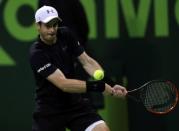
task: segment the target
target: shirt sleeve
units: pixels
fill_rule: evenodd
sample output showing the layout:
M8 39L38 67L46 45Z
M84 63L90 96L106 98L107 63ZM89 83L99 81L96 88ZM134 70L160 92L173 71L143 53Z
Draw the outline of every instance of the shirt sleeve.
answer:
M73 50L73 54L77 57L81 55L84 51L84 49L81 45L79 41L76 41L72 43L73 48L72 46Z
M40 75L45 78L46 78L51 74L58 68L56 67L51 63L49 58L42 52L36 52L30 56L30 63L32 68L34 72Z
M77 38L77 37L74 32L72 32L69 28L65 27L63 28L63 32L66 37L66 39L67 39L73 55L76 57L77 57L83 53L84 51L84 50L83 46L82 46Z

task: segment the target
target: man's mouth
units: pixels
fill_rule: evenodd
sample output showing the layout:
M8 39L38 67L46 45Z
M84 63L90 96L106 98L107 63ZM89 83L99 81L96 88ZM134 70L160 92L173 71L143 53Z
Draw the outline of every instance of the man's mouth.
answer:
M48 34L53 37L56 35L54 32L53 34Z

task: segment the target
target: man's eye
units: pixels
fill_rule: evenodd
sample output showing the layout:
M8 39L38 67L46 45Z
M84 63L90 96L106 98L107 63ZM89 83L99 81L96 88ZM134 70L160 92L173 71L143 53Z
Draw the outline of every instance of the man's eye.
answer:
M48 28L53 26L50 24L46 24L46 28L47 26Z
M58 26L58 23L53 23L55 24L47 24L46 26L49 28Z
M57 27L58 26L58 22L57 22L53 24L53 27Z
M46 25L48 29L49 28L52 27L50 25Z

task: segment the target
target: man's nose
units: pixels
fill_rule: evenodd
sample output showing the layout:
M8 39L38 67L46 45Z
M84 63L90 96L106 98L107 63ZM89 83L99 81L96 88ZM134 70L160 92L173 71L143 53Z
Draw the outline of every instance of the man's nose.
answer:
M55 27L53 26L51 26L50 29L50 31L54 32L55 31Z

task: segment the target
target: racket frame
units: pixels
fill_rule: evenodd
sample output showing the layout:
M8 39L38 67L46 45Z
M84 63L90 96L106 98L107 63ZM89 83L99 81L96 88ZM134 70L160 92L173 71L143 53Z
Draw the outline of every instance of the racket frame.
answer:
M163 112L150 110L151 109L146 108L146 110L152 113L157 115L161 115L166 114L173 110L176 106L179 100L179 92L175 85L170 81L162 80L154 80L150 81L144 84L138 88L131 90L129 90L127 95L130 99L131 98L137 102L143 102L137 98L136 98L133 96L129 94L134 93L142 89L143 88L147 87L145 86L151 83L158 82L164 82L172 85L172 89L174 90L176 96L173 104L170 108Z

